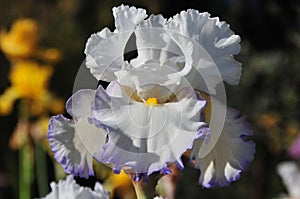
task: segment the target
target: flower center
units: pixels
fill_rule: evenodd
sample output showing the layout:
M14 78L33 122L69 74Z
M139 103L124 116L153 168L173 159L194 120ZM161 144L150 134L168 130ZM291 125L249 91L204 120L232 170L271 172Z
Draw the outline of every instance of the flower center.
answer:
M158 102L157 98L148 98L146 101L146 105L148 106L153 105L157 105L158 103Z

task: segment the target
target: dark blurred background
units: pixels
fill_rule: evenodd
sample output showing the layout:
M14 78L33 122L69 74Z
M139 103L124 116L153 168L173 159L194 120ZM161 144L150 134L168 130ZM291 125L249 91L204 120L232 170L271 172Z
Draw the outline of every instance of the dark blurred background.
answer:
M227 187L207 190L197 185L199 172L188 168L182 171L177 193L178 198L223 198L250 199L273 198L287 191L276 172L276 167L280 162L293 159L288 155L287 150L300 132L300 113L299 109L300 81L300 2L296 0L189 0L185 1L173 0L142 0L138 1L80 0L0 0L0 27L8 29L17 18L35 18L41 27L41 44L45 47L56 47L62 52L62 59L55 66L55 70L50 83L50 89L60 97L66 99L72 94L73 84L78 70L85 57L83 52L87 38L93 33L107 27L114 31L112 7L122 4L132 5L146 9L149 15L162 13L164 17L168 18L183 10L190 8L196 9L202 12L206 11L228 23L233 31L242 37L242 51L235 58L243 64L243 72L239 86L226 86L229 107L238 108L242 113L247 115L249 121L254 129L254 137L256 144L256 154L254 160L242 175L241 179ZM17 121L17 113L13 112L8 116L0 118L0 198L17 198L18 166L18 152L10 149L8 143ZM1 52L0 57L0 94L10 85L7 75L11 64ZM55 179L49 165L49 182ZM33 197L37 197L36 193L33 190Z

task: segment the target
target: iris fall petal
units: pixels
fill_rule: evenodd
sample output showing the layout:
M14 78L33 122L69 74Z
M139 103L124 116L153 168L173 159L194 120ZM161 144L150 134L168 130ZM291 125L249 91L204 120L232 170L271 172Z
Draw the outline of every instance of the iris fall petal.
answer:
M221 187L225 186L234 181L238 180L242 171L246 169L249 163L253 160L255 151L255 145L253 141L246 139L250 136L252 136L252 131L247 122L245 117L240 117L239 112L233 109L227 109L227 113L223 130L218 140L213 148L208 155L203 158L199 158L199 152L202 144L206 144L203 138L201 137L195 141L191 155L191 158L195 160L195 168L200 169L201 173L199 180L199 184L203 186L208 188L217 187Z
M116 91L109 91L109 93L117 93L116 97L111 96L100 86L97 90L95 100L95 118L105 125L109 128L108 137L108 143L105 144L103 154L100 160L106 163L113 162L115 170L121 170L123 166L130 167L137 173L145 173L150 174L153 172L161 170L166 167L168 162L176 162L182 166L180 158L183 152L191 148L193 142L199 130L205 124L200 121L200 113L205 105L205 100L201 100L196 98L193 92L189 93L185 91L185 97L177 102L147 106L143 103L131 100L124 91L120 96L122 88L119 84L115 82L113 87Z

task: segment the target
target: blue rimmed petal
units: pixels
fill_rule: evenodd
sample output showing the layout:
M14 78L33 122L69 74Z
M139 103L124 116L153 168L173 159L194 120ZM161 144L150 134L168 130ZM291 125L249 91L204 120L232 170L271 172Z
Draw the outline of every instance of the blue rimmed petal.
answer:
M89 123L87 118L81 119L76 123L74 123L70 120L65 118L61 115L51 117L47 134L51 149L57 162L59 162L67 173L71 173L76 176L87 178L89 176L94 174L92 166L92 162L93 156L98 156L103 152L102 146L104 145L106 138L106 134L103 130L98 128L92 124Z
M108 141L105 145L103 154L100 161L107 163L114 163L114 170L120 170L124 167L130 167L137 173L145 173L149 175L154 172L166 168L167 163L175 162L181 169L183 166L180 157L186 150L191 148L194 140L197 135L199 130L205 123L200 121L200 114L205 105L205 100L201 100L197 98L193 91L189 92L185 89L182 94L178 94L180 100L178 102L168 103L162 105L152 106L147 106L143 103L133 101L123 92L123 98L120 94L121 86L113 81L114 86L109 88L114 88L118 94L118 97L114 97L107 94L101 86L97 89L95 97L95 118L105 125L109 128ZM114 93L111 89L108 93Z
M252 130L247 122L245 117L240 117L239 112L233 109L227 109L227 113L223 130L217 142L211 151L203 158L199 158L199 154L201 147L204 143L204 139L201 137L195 141L191 155L191 159L195 161L195 168L200 169L201 173L199 180L199 184L207 188L218 187L222 187L227 185L234 181L238 180L242 171L246 169L249 163L253 160L255 151L255 145L253 141L248 139L252 134Z

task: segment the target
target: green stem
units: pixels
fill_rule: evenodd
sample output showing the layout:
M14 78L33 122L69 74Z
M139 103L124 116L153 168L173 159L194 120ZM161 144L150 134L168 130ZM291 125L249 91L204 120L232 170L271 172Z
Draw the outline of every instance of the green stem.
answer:
M30 199L31 197L31 183L32 177L31 179L32 173L32 167L31 156L30 145L27 141L20 149L19 154L19 174L20 172L19 179L19 199Z
M48 180L47 169L47 165L46 154L43 147L40 143L36 143L35 146L35 150L36 168L36 173L37 183L39 195L40 197L44 196L49 192L48 187Z
M55 161L54 162L54 168L55 176L55 180L58 181L64 178L65 178L66 174L62 166L60 165L62 164L60 164Z

